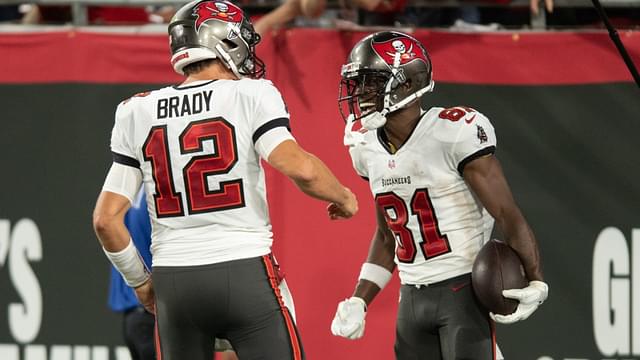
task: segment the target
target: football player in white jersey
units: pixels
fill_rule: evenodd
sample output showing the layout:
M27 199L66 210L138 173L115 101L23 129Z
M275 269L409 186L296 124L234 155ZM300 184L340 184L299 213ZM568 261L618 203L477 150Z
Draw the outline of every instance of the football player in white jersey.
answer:
M421 108L420 97L433 89L431 61L422 44L413 37L394 31L384 31L367 36L355 45L342 69L341 96L340 101L346 122L345 137L356 172L368 181L376 203L377 225L366 261L363 265L354 294L339 304L331 329L334 335L355 339L363 336L367 306L387 283L397 266L402 286L396 326L395 354L397 359L496 359L493 317L496 321L508 323L525 319L547 298L548 288L543 280L537 243L532 232L514 200L498 160L495 156L496 139L493 127L485 116L472 108L461 106L446 109L435 107L425 111ZM488 314L476 300L470 285L472 264L483 243L487 241L493 223L495 219L506 241L522 257L529 283L527 288L507 291L504 295L521 301L515 313L507 316Z
M264 66L254 53L260 39L245 13L232 3L220 0L199 0L185 5L175 14L168 28L174 70L187 77L182 84L134 96L118 105L111 141L114 162L108 174L94 210L94 228L107 256L148 309L155 311L159 338L159 355L164 360L210 360L213 356L213 338L228 339L241 359L303 359L304 354L293 318L283 300L278 286L279 276L271 256L272 235L266 199L262 159L291 179L306 194L329 203L328 214L332 218L349 218L357 212L357 203L353 194L341 184L319 159L301 149L289 131L289 115L280 93L271 82L262 79ZM144 183L152 226L153 280L141 261L122 220L140 185Z

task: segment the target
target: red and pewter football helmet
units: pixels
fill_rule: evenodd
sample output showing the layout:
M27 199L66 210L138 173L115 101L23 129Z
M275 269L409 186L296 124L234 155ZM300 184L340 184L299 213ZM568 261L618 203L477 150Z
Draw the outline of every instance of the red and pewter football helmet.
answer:
M360 120L363 127L370 130L381 127L385 124L387 115L404 107L427 92L432 90L434 85L432 78L432 66L428 53L420 42L407 34L395 31L382 31L370 35L359 41L351 51L346 64L342 66L339 103L341 113L347 124ZM409 82L409 88L399 86Z
M171 62L175 71L183 75L182 69L188 64L207 59L218 58L240 78L246 77L259 78L264 77L264 64L255 54L255 47L260 41L260 35L256 33L248 17L239 7L227 1L221 0L198 0L189 3L180 8L173 17L168 27L172 55Z

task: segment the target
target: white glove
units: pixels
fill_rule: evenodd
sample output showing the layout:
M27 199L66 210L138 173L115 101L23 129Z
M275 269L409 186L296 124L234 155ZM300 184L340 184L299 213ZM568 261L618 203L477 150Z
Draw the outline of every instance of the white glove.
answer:
M495 321L499 323L508 324L527 319L548 297L548 285L541 281L531 281L528 286L522 289L513 289L503 290L503 296L507 298L518 300L519 304L515 312L508 315L503 315L490 313L490 317Z
M331 331L333 335L342 337L353 340L361 338L364 334L365 325L366 305L365 301L358 297L352 297L339 303L337 310L331 325Z

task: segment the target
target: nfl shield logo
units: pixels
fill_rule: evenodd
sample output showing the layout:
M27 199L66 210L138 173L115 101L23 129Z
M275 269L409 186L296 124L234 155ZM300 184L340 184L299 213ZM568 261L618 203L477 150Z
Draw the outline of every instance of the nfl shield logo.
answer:
M478 125L476 125L477 129L477 136L480 141L480 144L482 144L488 141L488 138L482 126Z
M396 166L395 161L394 159L390 159L388 162L388 166L390 169L394 169Z

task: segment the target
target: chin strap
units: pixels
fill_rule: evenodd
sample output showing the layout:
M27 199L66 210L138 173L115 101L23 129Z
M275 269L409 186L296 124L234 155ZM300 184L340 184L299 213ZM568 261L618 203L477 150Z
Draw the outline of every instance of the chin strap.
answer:
M402 108L411 102L417 99L427 92L429 92L433 90L435 84L433 80L430 81L429 85L415 92L396 104L391 105L391 96L392 84L397 83L402 84L406 82L406 77L403 70L400 68L401 58L401 53L396 52L394 56L394 61L391 70L391 76L385 87L385 95L383 101L383 111L375 111L363 117L361 121L363 127L369 130L373 130L383 126L386 122L386 115Z
M374 130L383 126L386 122L386 116L390 111L386 108L381 111L375 111L367 115L360 119L362 125L364 129L370 130Z
M420 98L424 94L433 90L435 84L433 80L431 80L430 84L427 86L418 90L401 101L395 104L390 106L386 106L382 111L375 111L365 116L361 120L362 126L368 130L374 130L378 128L383 126L386 122L386 116L391 113L402 108L413 101ZM387 95L385 98L389 96Z

